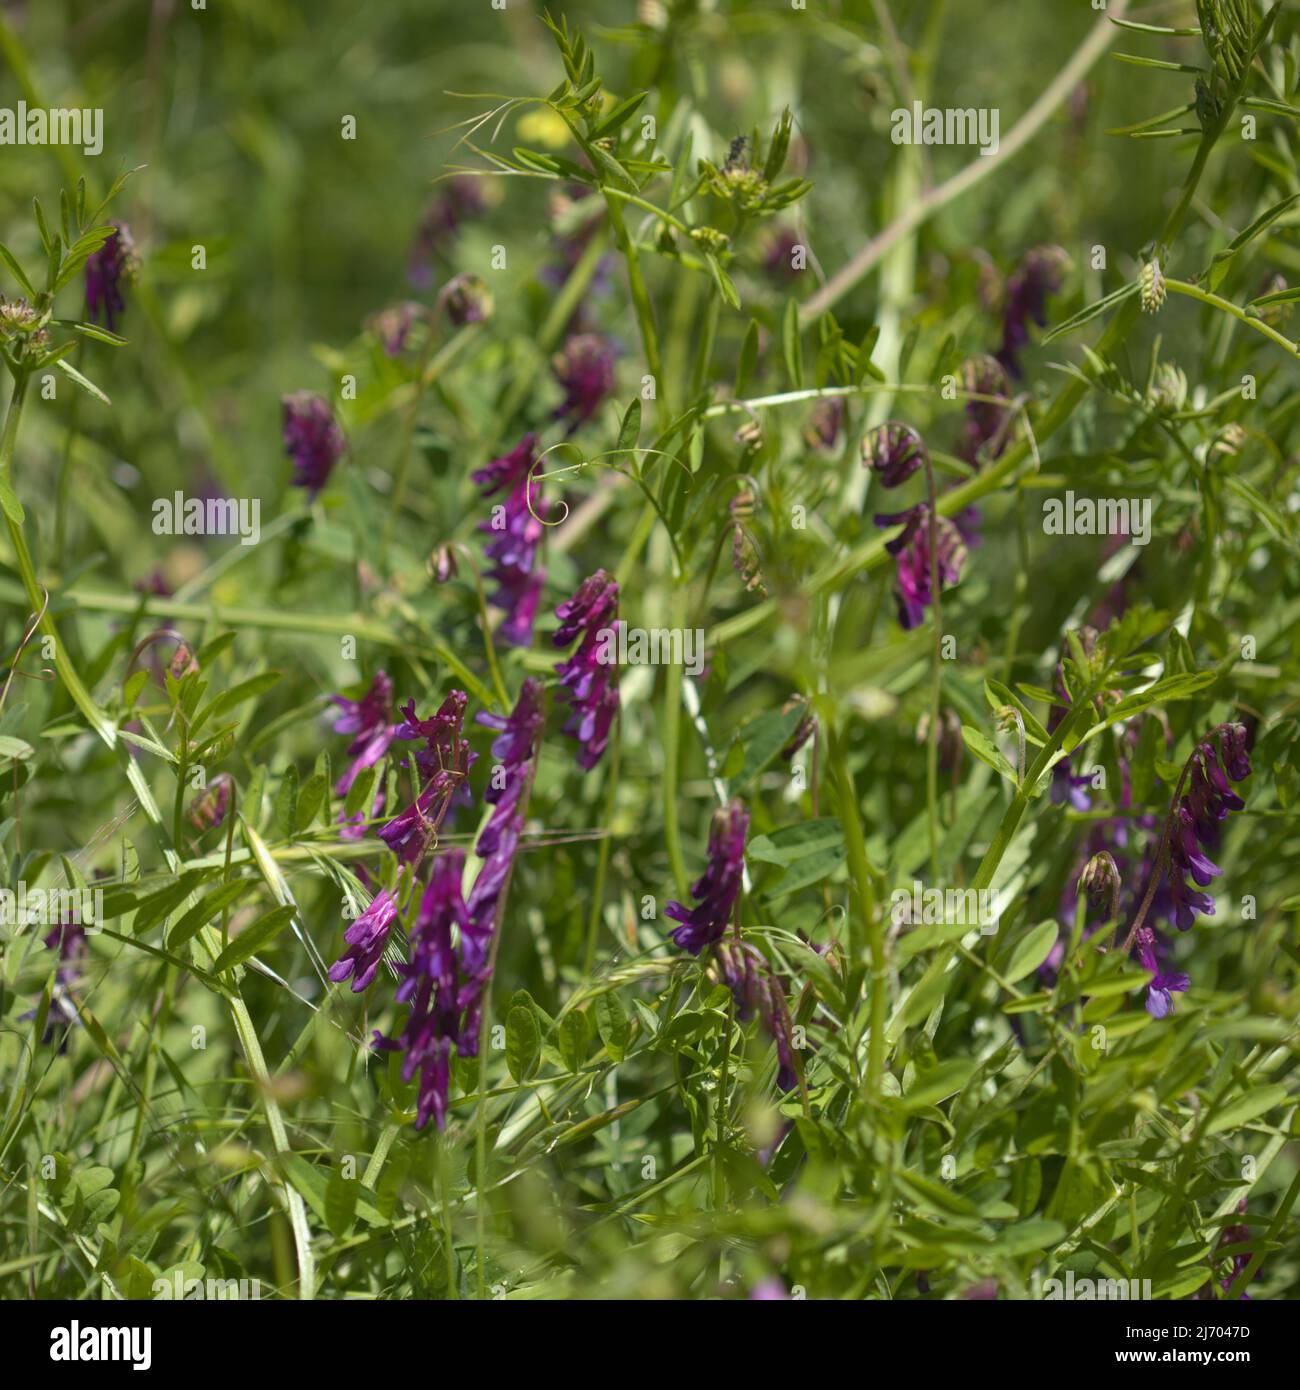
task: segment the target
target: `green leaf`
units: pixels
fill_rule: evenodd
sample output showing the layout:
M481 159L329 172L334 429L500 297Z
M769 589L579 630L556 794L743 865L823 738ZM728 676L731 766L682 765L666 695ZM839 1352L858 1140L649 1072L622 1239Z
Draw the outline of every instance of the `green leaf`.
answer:
M1059 926L1053 918L1039 923L1020 938L1012 952L1008 965L999 973L1008 984L1013 984L1037 970L1047 958L1059 936Z
M585 1012L574 1009L561 1020L558 1031L558 1042L560 1053L569 1069L575 1072L579 1070L586 1059L589 1046L589 1026Z
M1126 299L1138 292L1139 287L1137 282L1133 282L1091 304L1045 334L1041 342L1045 345L1060 337L1072 332L1116 307Z
M623 416L615 449L615 453L630 453L636 449L639 441L642 418L642 409L640 399L634 397Z
M303 785L298 797L296 809L293 818L292 833L297 834L309 828L313 820L326 798L328 787L327 777L322 773L316 771Z
M13 254L4 244L0 242L0 256L29 297L35 299L37 293L22 267Z
M617 1064L624 1059L631 1031L629 1018L616 992L611 990L598 996L593 1007L599 1035L611 1060Z
M212 967L212 973L220 974L242 963L266 947L293 917L296 908L291 904L276 907L264 915L239 934L226 950L222 951Z
M70 363L63 359L59 359L54 364L76 384L93 397L105 404L111 404L110 398L96 385L87 378Z
M620 129L646 99L649 93L642 91L620 102L591 129L589 139L598 139L610 136Z
M531 1079L536 1072L541 1054L541 1038L538 1022L532 1010L519 1004L509 1010L506 1023L506 1062L510 1075L516 1082L521 1084Z
M295 820L298 797L299 779L296 767L291 764L285 771L281 778L281 782L276 804L276 823L282 834L287 838L293 837L295 829Z
M253 886L249 880L239 880L220 885L202 898L199 902L177 921L168 935L166 943L168 949L174 951L192 938L209 922L229 908Z
M1242 1126L1266 1113L1285 1101L1289 1093L1287 1085L1275 1084L1256 1088L1240 1096L1214 1114L1206 1126L1205 1133L1211 1135Z
M6 479L0 477L0 508L14 524L21 527L25 522L25 513L20 500Z

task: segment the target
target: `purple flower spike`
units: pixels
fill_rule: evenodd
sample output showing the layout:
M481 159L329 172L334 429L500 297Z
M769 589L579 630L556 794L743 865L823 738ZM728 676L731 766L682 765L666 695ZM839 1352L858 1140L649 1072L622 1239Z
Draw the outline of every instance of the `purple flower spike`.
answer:
M343 935L348 948L328 972L330 979L337 983L353 976L351 987L353 992L362 992L373 980L387 943L390 927L397 914L396 906L387 890L383 889Z
M1001 455L1008 441L1009 433L1006 428L1007 411L1003 406L987 400L968 400L965 410L965 423L958 449L959 456L977 469L982 462L991 462ZM979 396L1010 396L1011 388L1006 370L998 360L984 353L969 359L962 367L962 383L965 390Z
M111 332L115 331L119 315L124 312L123 286L133 279L138 262L132 237L126 224L114 221L109 223L115 230L86 261L86 315L90 323L102 323Z
M886 550L897 558L894 595L900 624L905 629L913 629L923 622L925 609L932 603L931 585L929 508L927 503L919 503L905 511L893 514L877 514L874 519L877 526L903 525L904 530L898 537L886 543ZM947 518L939 517L937 527L939 584L953 585L959 582L966 548L956 527Z
M424 746L415 752L414 760L420 788L414 803L382 827L378 834L403 863L417 863L431 847L450 807L469 800L465 779L475 758L461 732L468 699L464 692L452 690L432 718L424 721L417 716L413 699L402 708L404 722L394 730L394 737L405 741L424 740Z
M781 982L771 972L766 960L755 947L735 939L724 939L717 945L717 958L723 979L732 993L736 1006L736 1017L743 1024L759 1013L775 1044L778 1061L777 1086L784 1092L795 1088L798 1079L793 1057L792 1024Z
M1244 808L1244 800L1230 789L1228 778L1239 781L1250 775L1251 770L1246 748L1247 734L1244 725L1229 723L1218 726L1198 745L1191 757L1186 792L1179 802L1170 838L1168 874L1169 895L1178 929L1190 930L1196 914L1214 915L1213 897L1190 888L1185 880L1190 876L1199 889L1207 887L1222 871L1204 852L1204 847L1213 847L1218 837L1220 824L1230 812Z
M889 489L899 486L914 474L929 458L922 438L911 426L892 420L872 430L862 439L861 450L862 463L879 475L883 485Z
M490 750L496 765L484 798L495 807L476 844L475 853L484 860L468 898L469 925L461 948L467 970L483 969L503 894L511 875L526 812L534 762L544 724L541 682L531 677L526 680L511 715L503 717L481 712L476 717L479 723L500 731Z
M360 700L354 701L338 694L330 697L342 712L332 725L333 733L354 735L346 753L352 761L348 769L335 785L336 794L346 796L359 774L383 758L397 733L397 726L391 722L393 690L391 679L381 669L375 675L369 687Z
M313 500L325 486L333 468L345 450L345 440L328 404L321 396L309 391L298 391L282 398L284 451L294 462L292 485L306 488Z
M729 807L716 813L710 830L707 868L690 890L697 904L689 909L674 900L665 907L665 915L682 924L672 934L673 943L695 956L722 939L742 884L745 840L750 817L739 801L733 801Z
M540 496L540 485L530 479L535 463L536 434L528 433L510 453L490 462L472 475L488 497L506 489L506 502L494 506L492 518L480 524L479 529L495 537L484 549L494 564L487 576L499 585L488 601L508 614L499 631L503 640L514 646L527 646L531 644L533 624L540 601L544 572L536 563L544 528L545 505Z
M552 359L552 370L565 395L563 402L554 412L555 418L568 421L570 434L590 419L602 402L614 390L616 350L608 339L592 332L570 336L563 349Z
M612 678L613 644L617 639L618 583L603 570L598 570L581 584L574 596L556 609L561 625L554 636L555 646L566 646L581 634L581 641L571 657L557 668L572 709L563 731L579 741L578 764L585 770L594 769L605 751L614 718L619 708L619 690Z
M1048 246L1030 249L1007 281L1002 343L996 358L1014 378L1023 375L1018 353L1030 342L1029 323L1045 326L1047 320L1046 307L1048 297L1060 289L1068 262L1065 252L1059 247Z

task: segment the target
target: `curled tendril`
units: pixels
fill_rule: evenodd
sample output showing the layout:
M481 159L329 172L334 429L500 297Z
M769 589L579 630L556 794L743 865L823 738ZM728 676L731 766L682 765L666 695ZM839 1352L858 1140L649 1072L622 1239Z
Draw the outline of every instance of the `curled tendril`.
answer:
M564 515L552 521L541 516L533 509L531 485L534 481L539 485L551 479L579 472L590 466L607 467L640 484L640 480L636 475L604 460L622 454L646 454L665 458L678 464L689 477L691 469L675 455L659 449L632 447L611 449L569 465L538 475L536 470L549 453L560 448L578 449L577 443L566 439L557 442L541 452L529 471L525 496L529 514L542 525L549 527L559 526L569 517L571 509L563 499L557 499L556 505L564 507Z

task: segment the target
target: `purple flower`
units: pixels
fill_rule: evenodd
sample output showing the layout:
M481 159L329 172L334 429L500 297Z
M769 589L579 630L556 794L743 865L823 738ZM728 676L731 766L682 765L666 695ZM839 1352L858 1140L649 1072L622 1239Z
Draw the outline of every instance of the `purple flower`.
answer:
M386 889L382 889L366 909L344 933L348 948L328 971L331 980L338 983L353 975L351 988L353 992L363 991L373 980L387 942L391 925L397 914L396 906Z
M446 308L451 322L457 327L482 322L491 316L494 305L493 298L484 281L478 275L464 274L454 278L444 289L440 297Z
M901 535L886 543L886 550L897 558L894 593L899 621L904 629L914 629L924 620L924 610L932 602L931 585L929 507L927 503L919 503L900 513L875 515L874 521L879 526L904 525ZM966 548L955 526L947 518L939 517L937 524L939 584L953 585L959 582Z
M223 774L217 776L207 788L192 799L188 813L189 821L201 834L223 824L230 800L232 781L228 774Z
M459 174L445 181L429 206L419 225L408 261L408 280L417 289L429 289L434 282L433 261L435 256L444 256L461 223L480 214L487 206L478 178Z
M775 1044L778 1060L777 1086L784 1092L797 1086L798 1077L793 1058L792 1024L781 982L769 968L766 960L756 948L739 940L723 938L716 947L718 963L724 981L732 993L736 1006L736 1016L741 1023L748 1023L758 1012Z
M282 398L284 451L294 462L292 485L306 488L313 500L325 486L335 464L344 452L345 440L328 404L321 396L309 391L298 391Z
M445 1127L450 1077L450 1060L454 1048L463 1057L477 1054L477 1025L482 978L462 970L451 938L454 927L465 942L469 916L461 892L464 852L455 849L435 858L411 936L411 960L402 969L403 978L396 994L397 1002L412 1004L410 1016L399 1040L393 1041L374 1034L377 1048L403 1051L402 1078L408 1082L419 1072L416 1129L422 1129L432 1117L440 1130Z
M441 824L458 794L465 794L465 779L473 760L468 743L460 734L468 700L464 692L452 690L431 719L423 721L417 717L413 700L403 707L404 722L396 731L396 737L405 740L424 739L424 747L417 751L414 758L420 784L414 803L382 827L378 834L403 863L417 863L435 842Z
M379 341L386 355L392 358L398 357L405 349L411 330L417 322L422 320L426 314L424 306L416 302L407 301L389 307L372 316L367 325L368 329Z
M360 700L354 701L338 694L330 697L342 712L332 725L333 733L354 735L346 754L353 760L348 769L335 785L336 794L346 796L361 771L377 763L383 758L397 733L397 726L391 722L393 688L391 680L382 669L375 674L369 687Z
M759 1282L750 1290L749 1301L788 1301L790 1296L780 1278L773 1277Z
M613 390L616 384L615 371L616 350L608 339L592 332L571 336L552 360L552 371L566 395L553 417L569 421L569 434L589 420L601 403Z
M804 435L806 442L812 447L829 451L834 448L839 436L845 413L845 401L841 396L821 398L812 410Z
M540 600L545 571L536 564L544 529L545 504L539 495L534 496L531 475L535 465L536 434L528 433L512 451L475 471L472 479L483 487L486 498L506 489L506 501L494 506L492 519L481 523L479 529L496 537L484 549L494 565L487 575L499 586L488 601L508 614L500 629L501 638L512 645L527 646L531 643L533 625Z
M1231 811L1243 809L1245 802L1231 789L1228 778L1240 782L1252 772L1246 750L1246 729L1240 724L1229 723L1218 726L1198 745L1191 757L1186 793L1181 797L1170 829L1168 881L1175 921L1180 930L1190 930L1196 913L1214 915L1214 904L1211 896L1187 886L1188 875L1199 888L1205 888L1221 871L1203 851L1203 847L1213 848L1219 833L1219 825Z
M899 486L915 473L929 459L922 437L911 427L895 420L881 425L864 436L861 445L862 464L878 474L883 485L889 489Z
M124 223L113 221L108 224L116 229L86 261L86 310L88 321L97 324L102 323L110 332L115 331L118 317L126 308L121 288L133 278L138 262L129 228Z
M496 924L499 906L511 875L526 812L534 762L544 722L541 682L530 676L524 683L514 709L506 718L480 711L476 721L499 732L490 749L496 764L484 797L494 808L476 843L475 852L484 861L471 889L468 905L469 924L461 950L467 970L476 971L483 967Z
M1058 246L1031 248L1007 282L1002 341L997 358L1011 376L1018 378L1023 374L1019 361L1019 353L1030 341L1029 325L1031 321L1041 327L1047 323L1046 303L1049 296L1060 289L1068 262L1065 252Z
M1216 1252L1232 1246L1249 1242L1251 1238L1250 1228L1243 1221L1223 1228L1216 1248ZM1224 1294L1230 1293L1233 1285L1250 1263L1251 1255L1242 1251L1232 1257L1229 1273L1219 1283ZM1205 1284L1194 1296L1200 1300L1214 1298L1212 1284ZM1236 1212L1243 1217L1248 1209L1247 1199L1243 1198L1237 1205ZM1249 1295L1244 1291L1239 1295L1240 1300L1250 1301Z
M773 280L782 284L791 283L802 267L795 253L801 249L806 250L799 236L793 228L787 226L776 229L767 240L763 253L762 266L764 273Z
M572 598L561 604L556 611L561 625L554 635L555 646L566 646L581 634L581 640L574 653L556 668L572 709L563 731L579 741L578 764L586 771L595 767L606 749L612 724L620 706L618 686L612 679L613 653L610 646L616 640L619 584L602 569L584 580Z
M1009 432L1006 428L1008 413L1005 407L992 401L971 399L966 403L964 428L957 450L959 457L977 468L984 462L991 462L1000 456L1008 443ZM1000 361L986 354L980 354L966 361L962 369L962 384L966 391L982 396L1010 396L1011 390L1008 374Z
M677 946L696 956L723 938L742 884L745 840L750 818L740 802L734 799L728 807L715 813L710 830L707 868L690 889L697 905L689 909L674 900L665 907L665 915L682 924L671 935Z

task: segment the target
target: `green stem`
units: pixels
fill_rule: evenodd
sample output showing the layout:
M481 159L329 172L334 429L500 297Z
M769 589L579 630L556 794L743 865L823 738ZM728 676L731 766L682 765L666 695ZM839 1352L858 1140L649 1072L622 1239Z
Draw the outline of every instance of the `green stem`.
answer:
M663 751L663 810L665 843L678 893L682 898L686 897L689 883L682 849L678 802L678 781L680 752L682 665L674 663L666 668L662 711ZM686 616L686 592L684 584L679 583L672 597L672 625L682 627Z

